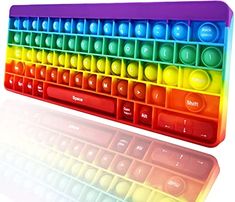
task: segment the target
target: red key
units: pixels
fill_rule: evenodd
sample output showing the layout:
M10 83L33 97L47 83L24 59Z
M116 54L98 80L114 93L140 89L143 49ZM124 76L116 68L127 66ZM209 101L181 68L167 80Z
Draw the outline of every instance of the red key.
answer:
M92 94L85 92L76 91L54 86L49 86L47 89L47 94L49 97L75 104L82 106L88 107L94 109L111 114L115 114L116 110L116 104L115 99L106 97L103 97Z

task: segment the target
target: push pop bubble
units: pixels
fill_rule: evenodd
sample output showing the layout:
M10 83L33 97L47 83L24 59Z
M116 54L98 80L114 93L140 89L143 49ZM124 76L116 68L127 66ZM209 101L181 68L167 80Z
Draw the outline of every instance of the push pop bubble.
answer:
M38 23L37 19L33 19L32 24L32 29L35 30L37 29Z
M154 24L152 32L153 38L158 39L165 39L166 35L166 24L162 23L157 23L155 24Z
M110 54L113 55L117 55L118 51L118 42L113 40L113 41L110 42L108 48Z
M52 25L53 29L53 31L57 32L58 30L59 32L59 21L57 20L55 20Z
M83 60L83 66L86 70L90 70L91 68L91 57L90 56L86 56Z
M147 80L152 81L156 81L157 79L157 66L152 64L148 65L145 67L144 74Z
M215 67L220 67L220 66L222 62L222 54L220 49L213 47L209 47L205 49L202 53L202 62L206 65L204 66Z
M76 86L81 87L82 85L82 75L83 74L79 73L75 76L74 82L75 81Z
M45 40L45 43L47 47L50 47L51 43L51 36L47 36ZM26 38L28 42L29 39Z
M159 49L159 56L160 60L164 62L169 62L170 64L173 60L174 54L174 48L173 44L164 43L166 44L162 44Z
M63 38L62 37L58 37L56 41L56 43L57 47L61 49L63 45ZM38 45L40 42L40 40L38 40ZM35 40L36 42L36 39ZM36 43L37 45L37 42Z
M49 64L52 64L53 62L53 54L51 53L50 52L47 56L47 60Z
M66 21L64 24L65 33L66 32L70 32L71 30L71 22L70 21Z
M102 48L103 44L102 40L96 40L94 44L94 48L96 53L102 53Z
M138 74L138 64L134 62L130 63L127 67L127 72L129 76L133 78L137 78Z
M30 20L26 19L24 21L23 19L23 24L22 24L24 29L27 29L29 25L29 21Z
M47 29L48 25L48 21L46 20L45 19L42 23L42 28L45 32Z
M18 28L20 24L20 20L19 19L15 19L13 23L14 24L14 28L18 29L16 28Z
M102 84L103 91L107 93L111 93L111 84L112 82L110 77L107 77L103 79Z
M84 30L84 22L83 21L79 21L76 26L77 32L80 34L82 34Z
M206 42L213 42L217 40L219 36L220 32L219 34L219 29L216 24L208 22L207 22L205 23L204 23L199 27L198 32L198 37L201 41Z
M73 38L69 39L68 44L69 49L72 50L75 48L75 40L76 39Z
M88 86L93 90L95 90L96 86L96 76L95 75L91 75L88 79Z
M16 33L14 36L14 42L16 43L20 43L21 37L20 33Z
M77 58L74 54L70 59L70 63L72 68L76 68L77 66Z
M103 29L105 35L112 35L113 26L112 22L108 22L104 24Z
M119 75L121 74L121 61L117 60L113 61L113 62L111 66L111 69L114 74Z
M152 45L151 45L147 43L146 43L142 45L141 48L141 58L146 59L151 59L153 54L153 49Z
M129 57L133 57L134 56L135 46L134 42L132 40L131 42L127 42L124 47L124 50L125 56Z
M129 30L129 24L127 23L120 23L118 29L120 37L121 36L128 36Z
M88 43L89 43L88 39L82 39L81 42L81 50L87 52L88 50Z
M213 147L219 144L225 137L228 90L229 60L231 51L232 21L233 15L231 10L226 4L219 2L207 2L157 3L105 4L53 5L13 6L10 12L8 36L7 56L5 72L5 88L10 91L56 104L147 130L187 141L209 147ZM110 191L123 197L125 189L116 188L114 183ZM170 201L166 196L156 201ZM102 196L96 200L101 201L106 198ZM129 193L135 193L134 186ZM32 66L35 73L30 74ZM98 183L98 179L94 179L94 183ZM131 197L126 201L132 201ZM86 200L83 196L82 201Z
M25 42L27 45L31 45L30 44L31 37L29 33L28 36L27 34L25 38Z
M119 81L117 85L117 89L118 93L122 96L127 96L128 88L128 82L124 80L120 80L122 81Z
M69 72L67 71L63 73L62 78L63 82L66 84L70 83L69 82Z
M170 66L166 67L163 71L163 81L168 85L172 85L174 86L175 84L175 87L178 83L178 68L174 66Z
M97 35L98 29L98 23L96 22L91 22L90 26L89 27L90 33L95 35L96 33Z
M144 100L146 96L145 95L145 85L143 84L136 84L134 87L134 94L136 98L140 100Z
M185 40L183 41L187 40L188 32L188 25L186 23L182 22L180 22L176 23L174 26L173 24L172 31L172 37L176 40Z
M187 46L182 47L179 54L181 55L179 56L182 63L190 65L191 63L191 65L195 64L196 60L196 48L193 46L185 45Z
M106 62L104 58L100 58L99 60L98 58L97 64L97 68L99 72L104 73L105 71L105 64Z
M135 33L136 37L141 37L142 38L146 36L146 24L142 23L138 23L140 24L136 24L135 29Z
M40 46L41 39L41 35L36 35L35 40L35 44L38 46ZM59 46L59 44L58 46L59 42L61 42L61 40L59 37L60 41L59 40L57 40L58 42L57 41L57 46L60 47L61 49L62 45Z

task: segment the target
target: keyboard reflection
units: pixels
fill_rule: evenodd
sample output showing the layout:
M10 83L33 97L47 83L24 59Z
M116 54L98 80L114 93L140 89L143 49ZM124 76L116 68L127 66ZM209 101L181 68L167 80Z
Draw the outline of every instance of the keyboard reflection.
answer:
M219 167L215 158L203 153L132 133L88 120L54 111L34 105L29 106L22 102L17 102L9 100L2 105L1 110L0 131L8 131L0 133L0 186L1 192L16 201L33 202L72 202L76 201L83 202L186 202L204 201L219 172Z

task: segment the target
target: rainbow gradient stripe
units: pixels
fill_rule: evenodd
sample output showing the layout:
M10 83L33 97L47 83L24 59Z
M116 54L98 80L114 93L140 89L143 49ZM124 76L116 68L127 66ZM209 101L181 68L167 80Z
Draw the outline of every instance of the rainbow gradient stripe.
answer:
M5 86L8 90L28 96L137 127L206 146L213 147L219 144L225 137L228 91L229 69L232 29L232 11L225 3L217 2L152 3L110 4L53 5L13 6L10 12L9 31L5 79Z
M5 193L19 201L78 202L204 202L219 172L219 167L215 158L203 153L132 133L94 122L32 105L28 105L20 100L17 104L12 100L7 100L6 108L2 109L1 117L5 117L0 124L0 128L9 128L9 135L1 134L0 161L1 193ZM10 127L13 123L17 127Z

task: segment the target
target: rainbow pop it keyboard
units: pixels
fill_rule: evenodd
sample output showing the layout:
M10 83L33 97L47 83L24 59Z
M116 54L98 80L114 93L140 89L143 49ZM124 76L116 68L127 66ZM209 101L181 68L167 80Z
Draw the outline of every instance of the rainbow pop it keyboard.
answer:
M4 104L1 110L0 130L8 128L8 136L0 133L0 184L1 192L8 193L11 197L15 197L19 200L19 196L33 199L19 201L68 202L191 202L203 202L219 172L219 167L215 158L206 154L132 133L94 122L41 108L20 102L16 104L12 99ZM13 123L15 127L11 127Z
M232 12L227 5L221 2L187 2L183 3L153 3L62 5L13 6L10 12L9 33L5 79L5 85L8 90L106 118L159 133L207 146L215 146L224 139L226 123L229 65L232 25Z

